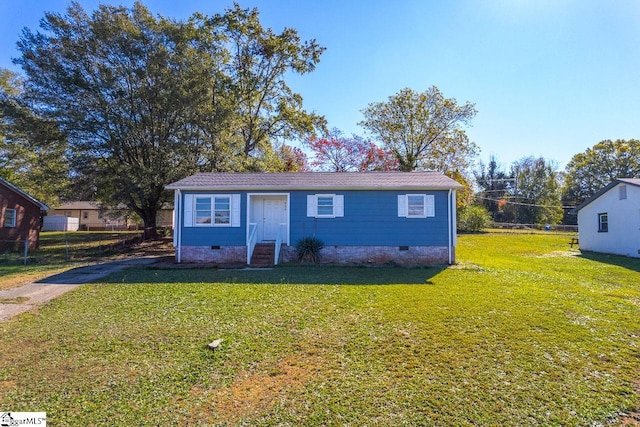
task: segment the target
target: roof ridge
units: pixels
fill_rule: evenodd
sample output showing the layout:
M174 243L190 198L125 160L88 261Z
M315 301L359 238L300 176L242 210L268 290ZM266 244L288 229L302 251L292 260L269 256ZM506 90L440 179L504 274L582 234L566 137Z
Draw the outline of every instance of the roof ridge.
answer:
M16 192L38 206L41 211L46 211L50 208L44 203L27 193L16 185L1 177L0 178L0 182L1 182L12 190Z

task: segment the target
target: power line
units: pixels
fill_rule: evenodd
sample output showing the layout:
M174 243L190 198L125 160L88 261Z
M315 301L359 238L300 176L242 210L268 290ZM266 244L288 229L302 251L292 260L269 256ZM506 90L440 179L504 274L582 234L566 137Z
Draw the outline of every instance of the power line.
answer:
M534 207L549 208L555 208L559 206L549 205L542 205L538 204L528 203L509 201L505 199L498 199L479 196L474 196L479 199L498 202L503 201L507 204L519 205L524 206ZM577 206L560 206L564 209L573 209Z

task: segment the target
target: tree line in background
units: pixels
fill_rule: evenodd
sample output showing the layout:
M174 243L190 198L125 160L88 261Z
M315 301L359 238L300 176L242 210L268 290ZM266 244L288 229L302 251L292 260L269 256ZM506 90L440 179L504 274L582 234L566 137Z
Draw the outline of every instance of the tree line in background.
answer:
M639 141L605 141L574 157L562 174L553 162L540 158L524 158L505 171L494 158L472 171L480 150L464 132L477 112L474 104L445 97L435 85L420 93L406 87L383 102L373 102L362 110L364 118L360 123L373 140L355 134L348 138L338 129L329 130L324 116L304 110L302 97L290 89L284 78L291 73L305 74L314 70L324 49L313 40L301 41L295 29L286 28L279 34L261 25L258 10L233 7L211 17L196 13L184 22L154 15L139 2L130 8L101 5L90 15L75 1L64 14L46 13L38 33L25 28L17 43L21 56L14 61L24 70L24 76L0 69L0 174L47 203L54 204L60 199L100 201L107 206L124 204L140 216L147 228L154 230L157 210L170 198L164 186L199 171L336 171L437 170L465 185L457 200L460 208L474 205L497 222L557 223L566 219L566 206L574 206L616 177L638 176ZM283 142L301 141L303 149Z
M582 153L574 155L563 172L558 171L554 162L540 158L529 157L513 163L508 171L499 165L495 157L491 158L488 164L480 162L480 166L474 175L478 190L476 197L477 203L486 209L494 221L529 224L576 224L576 217L569 212L617 178L629 178L640 177L640 139L622 140L603 140Z

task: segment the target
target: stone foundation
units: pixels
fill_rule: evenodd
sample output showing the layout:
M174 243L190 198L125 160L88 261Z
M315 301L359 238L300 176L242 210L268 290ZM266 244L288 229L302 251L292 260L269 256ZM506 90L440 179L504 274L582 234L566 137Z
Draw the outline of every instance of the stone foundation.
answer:
M409 247L389 246L330 246L322 249L320 263L326 264L349 265L372 265L395 264L405 266L414 266L438 264L447 264L449 260L448 247L435 247L413 246ZM296 252L294 247L289 246L282 249L281 254L281 258L283 262L297 262ZM455 251L452 254L452 263L455 263Z
M330 246L322 249L320 263L325 264L348 265L374 265L395 264L403 266L414 266L438 264L448 264L448 247L435 247L413 246L408 247L390 246ZM246 265L247 252L244 246L221 247L217 249L199 246L182 246L182 252L181 261L186 263L190 262L197 263L210 263L222 265ZM282 245L280 262L297 262L297 257L295 247ZM452 255L452 262L455 262L455 251Z
M222 246L218 248L214 248L207 246L183 246L181 249L181 262L186 263L210 263L222 265L237 264L242 265L246 265L247 255L247 248L244 246Z

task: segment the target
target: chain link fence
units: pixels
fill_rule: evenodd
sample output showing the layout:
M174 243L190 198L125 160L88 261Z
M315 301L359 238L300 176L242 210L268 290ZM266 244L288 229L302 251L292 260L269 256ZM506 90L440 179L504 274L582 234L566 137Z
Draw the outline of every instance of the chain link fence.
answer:
M39 242L31 242L27 240L0 240L0 264L52 264L70 262L85 262L98 261L104 258L127 253L134 247L145 240L145 234L142 230L134 232L41 232Z

